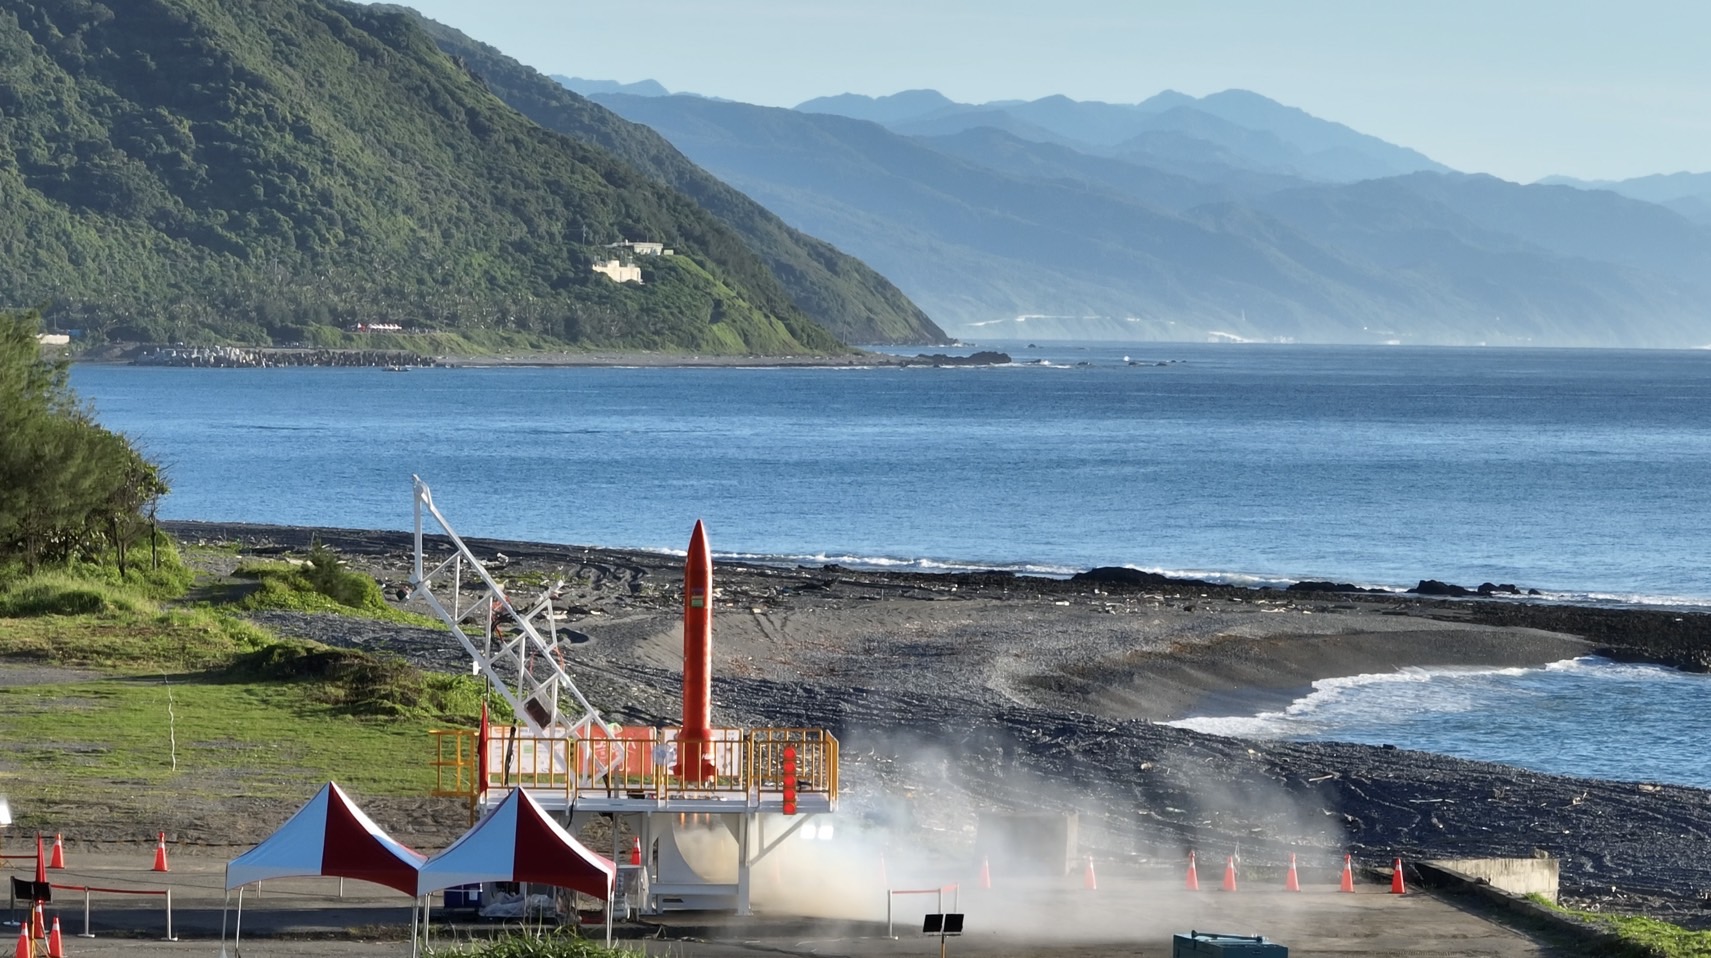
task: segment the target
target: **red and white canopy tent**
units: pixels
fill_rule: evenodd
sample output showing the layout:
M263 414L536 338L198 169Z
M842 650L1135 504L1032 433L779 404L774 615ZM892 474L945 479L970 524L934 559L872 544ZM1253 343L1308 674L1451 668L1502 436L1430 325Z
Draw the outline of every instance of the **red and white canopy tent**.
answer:
M451 845L431 858L419 868L416 894L425 895L448 887L485 882L528 882L572 889L606 902L609 938L611 906L617 871L615 862L588 849L549 816L527 792L517 787L478 823Z
M347 878L380 884L412 897L412 915L419 869L427 858L389 837L357 807L337 784L330 782L268 838L227 865L225 887L228 894L235 888L239 890L236 940L241 928L243 886L266 879L319 876Z

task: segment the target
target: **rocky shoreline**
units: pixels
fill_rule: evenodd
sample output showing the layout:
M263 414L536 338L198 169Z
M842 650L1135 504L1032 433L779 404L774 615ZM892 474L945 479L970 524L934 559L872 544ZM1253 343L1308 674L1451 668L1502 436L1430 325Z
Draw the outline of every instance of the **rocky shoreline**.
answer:
M982 350L964 357L940 353L909 356L857 351L837 355L769 356L700 355L638 351L532 352L470 356L429 356L405 350L172 345L154 344L124 344L97 348L76 356L77 362L196 368L240 369L290 367L379 368L402 370L418 367L775 367L846 367L850 366L953 367L1004 365L1013 362L1009 354Z
M1711 615L1594 609L1503 599L1451 600L1414 596L1255 590L1156 580L1079 582L1002 574L901 574L718 564L714 707L721 723L827 726L842 741L845 811L951 854L967 852L976 815L993 809L1077 811L1084 840L1111 857L1172 867L1192 848L1204 857L1238 853L1253 867L1274 866L1296 852L1304 867L1334 867L1346 851L1373 863L1426 857L1549 854L1562 859L1564 900L1583 907L1638 911L1699 925L1711 871L1711 792L1658 784L1575 779L1391 748L1332 743L1249 742L1156 724L1219 699L1252 705L1255 695L1285 700L1316 679L1420 665L1538 665L1589 652L1705 670L1711 648ZM572 627L588 634L570 669L585 694L616 721L651 723L673 721L681 657L679 558L649 553L470 539L509 582L557 581ZM395 591L408 579L408 533L172 522L165 525L182 540L235 543L247 554L276 554L324 542ZM442 633L338 617L278 612L256 617L283 634L401 654L425 668L463 670L468 662Z

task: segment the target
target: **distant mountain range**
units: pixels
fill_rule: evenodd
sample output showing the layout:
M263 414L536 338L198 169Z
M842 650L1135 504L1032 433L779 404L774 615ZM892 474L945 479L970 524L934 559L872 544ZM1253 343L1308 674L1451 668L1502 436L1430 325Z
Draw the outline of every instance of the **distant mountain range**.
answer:
M1678 172L1671 174L1656 174L1619 181L1592 181L1554 175L1539 182L1546 185L1563 185L1588 190L1604 190L1667 207L1687 218L1706 225L1711 225L1711 172L1701 173Z
M661 133L692 160L808 233L824 238L880 270L949 331L967 338L1099 337L1473 344L1700 346L1711 343L1711 230L1693 214L1704 198L1702 180L1526 186L1454 171L1423 155L1243 90L1197 98L1169 91L1137 104L1082 103L1064 97L963 105L927 89L876 98L846 94L779 109L693 97L592 92L592 100Z
M591 80L554 74L549 78L572 91L585 96L597 94L614 93L647 96L667 96L672 92L656 81L650 79L632 83L624 83L613 81Z
M1198 99L1169 90L1136 104L1084 102L1057 95L1032 101L1000 101L981 104L958 104L929 89L876 98L849 94L806 101L794 108L801 112L841 115L880 123L898 132L920 136L950 135L980 128L999 129L1029 141L1055 143L1089 154L1111 156L1159 169L1202 168L1209 164L1320 180L1343 181L1422 171L1448 172L1448 168L1412 150L1396 146L1244 90L1229 90Z

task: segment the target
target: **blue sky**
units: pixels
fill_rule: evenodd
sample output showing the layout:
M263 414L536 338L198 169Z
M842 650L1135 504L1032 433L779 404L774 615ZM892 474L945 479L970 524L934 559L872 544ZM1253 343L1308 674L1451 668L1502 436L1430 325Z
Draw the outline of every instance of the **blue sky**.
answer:
M911 88L934 88L957 100L1030 99L1057 93L1088 100L1135 102L1168 88L1199 96L1233 87L1248 89L1427 154L1456 168L1527 182L1555 172L1587 178L1621 178L1660 172L1711 171L1711 3L1704 0L1550 0L1227 0L1223 2L1107 0L1043 3L1038 0L627 0L416 0L412 6L545 72L627 81L654 78L670 88L777 106L844 91L880 95Z

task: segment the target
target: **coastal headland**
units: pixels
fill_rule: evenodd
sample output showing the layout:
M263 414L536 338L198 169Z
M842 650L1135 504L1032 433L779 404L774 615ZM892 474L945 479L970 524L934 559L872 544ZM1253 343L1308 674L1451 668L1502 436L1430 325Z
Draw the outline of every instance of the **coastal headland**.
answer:
M827 727L842 741L845 811L873 827L894 828L946 854L968 853L978 813L1005 810L1079 813L1083 846L1137 866L1238 855L1255 868L1279 868L1295 853L1305 868L1328 868L1348 853L1365 860L1548 854L1561 859L1563 901L1584 907L1643 912L1697 925L1711 876L1711 792L1669 785L1575 779L1381 746L1241 741L1157 723L1195 712L1245 713L1291 700L1317 679L1422 666L1530 666L1593 653L1704 670L1711 643L1711 615L1581 608L1506 599L1448 600L1397 594L1289 592L1166 580L1052 579L992 573L906 574L823 566L787 568L720 562L715 569L714 720L721 723ZM553 583L571 627L586 634L568 668L590 701L618 722L671 724L677 713L682 647L680 557L620 550L476 539L468 541L520 595ZM169 521L164 526L183 541L235 544L243 556L299 552L320 541L401 597L409 571L409 533ZM442 632L332 615L264 611L253 617L283 635L394 653L430 670L467 671L466 655ZM376 799L369 811L385 824L431 847L437 830L462 827L461 807L443 800ZM240 844L247 836L241 800L230 809L188 808L181 826Z

